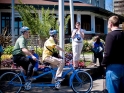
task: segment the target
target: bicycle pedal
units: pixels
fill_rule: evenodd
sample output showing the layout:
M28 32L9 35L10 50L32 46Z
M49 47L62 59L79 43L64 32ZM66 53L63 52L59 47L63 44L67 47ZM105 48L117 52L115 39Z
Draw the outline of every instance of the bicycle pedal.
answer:
M24 90L30 90L31 88L31 82L29 81L30 82L27 81L24 85Z
M59 82L55 82L55 86L54 89L59 90L61 86L61 82L57 81Z

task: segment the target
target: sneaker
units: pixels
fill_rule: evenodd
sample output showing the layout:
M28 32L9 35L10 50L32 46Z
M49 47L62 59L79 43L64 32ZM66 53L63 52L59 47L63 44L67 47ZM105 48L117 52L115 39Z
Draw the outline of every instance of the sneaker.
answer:
M98 65L94 64L94 68L95 67Z
M64 80L64 78L58 77L54 80L57 81L59 81L60 82Z

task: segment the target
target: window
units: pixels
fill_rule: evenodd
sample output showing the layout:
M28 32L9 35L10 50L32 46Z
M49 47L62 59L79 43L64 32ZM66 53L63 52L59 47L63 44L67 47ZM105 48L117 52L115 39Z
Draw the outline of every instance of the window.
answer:
M96 6L99 7L99 0L96 0L95 3Z
M15 35L17 35L17 36L21 34L19 30L22 26L22 22L20 17L16 17L15 20L14 27L15 27L14 31L15 29Z
M91 31L91 16L89 15L81 15L81 28L85 29L87 31Z
M7 34L11 34L11 13L1 13L1 31L6 27L7 27ZM20 17L16 17L15 19L14 26L15 27L14 30L14 34L16 35L20 35L19 29L20 29L21 26L22 28L22 22ZM1 33L2 33L3 32L1 32Z
M7 33L5 34L9 34L10 32L11 25L10 22L11 22L10 19L11 21L10 14L11 13L1 13L1 34L2 32L6 26L7 28Z
M104 20L101 18L95 17L95 29L96 31L94 32L99 33L104 33Z
M65 34L67 35L71 35L71 19L69 19L68 24L67 23ZM77 16L78 15L74 14L74 26L75 28L75 24L77 21ZM68 13L66 16L69 15Z

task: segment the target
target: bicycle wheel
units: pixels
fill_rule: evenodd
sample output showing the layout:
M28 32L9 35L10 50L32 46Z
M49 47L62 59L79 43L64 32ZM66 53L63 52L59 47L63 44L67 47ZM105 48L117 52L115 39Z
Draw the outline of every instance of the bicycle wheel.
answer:
M20 76L13 72L7 72L3 74L0 76L0 91L3 93L16 93L20 92L22 85L22 81L20 77L18 77Z
M91 77L87 72L83 71L78 71L74 76L72 79L72 83L71 87L74 92L77 93L89 93L91 91L93 84L92 78Z

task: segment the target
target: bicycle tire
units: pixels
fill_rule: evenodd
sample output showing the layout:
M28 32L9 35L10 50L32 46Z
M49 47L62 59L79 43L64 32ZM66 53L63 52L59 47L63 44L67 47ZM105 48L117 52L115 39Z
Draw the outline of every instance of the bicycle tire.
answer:
M22 81L18 74L17 74L13 72L7 72L3 74L0 76L0 91L3 93L19 93L21 89L22 85Z
M81 70L77 72L72 79L72 82L71 87L74 92L75 93L89 93L91 90L93 86L93 84L92 77L89 75L90 74L82 70L81 72Z

